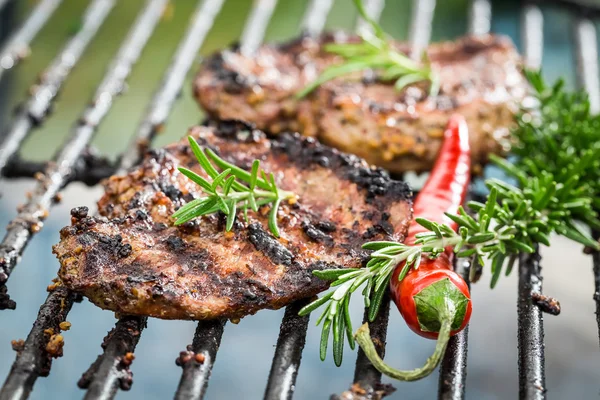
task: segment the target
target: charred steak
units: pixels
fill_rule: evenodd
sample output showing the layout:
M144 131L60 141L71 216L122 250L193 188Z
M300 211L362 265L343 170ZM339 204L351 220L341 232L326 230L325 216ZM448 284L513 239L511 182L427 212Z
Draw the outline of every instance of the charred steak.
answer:
M300 199L293 204L282 204L278 216L281 237L277 240L269 231L265 206L257 213L249 212L247 223L239 217L231 232L225 232L225 215L215 214L175 227L170 215L188 201L201 195L198 186L177 171L177 166L185 166L202 174L186 140L148 153L140 166L121 176L113 176L104 183L106 192L98 204L100 217L88 216L85 208L72 209L72 225L61 229L61 241L52 249L62 264L58 275L68 288L83 294L98 306L125 314L146 315L169 319L238 318L264 308L277 309L295 300L312 296L329 286L310 273L316 269L363 266L367 257L361 246L366 240L403 240L411 217L411 192L405 183L392 180L383 170L370 167L357 157L344 154L299 135L284 134L271 141L261 132L238 122L228 121L215 126L191 128L190 133L201 146L208 146L229 162L248 169L254 159L260 159L263 170L275 173L278 188L295 192Z
M359 156L394 173L429 170L435 160L442 141L444 128L451 114L457 112L464 115L470 127L472 156L476 164L485 162L488 154L501 152L507 145L506 139L515 111L526 93L526 82L520 70L519 56L508 38L496 36L468 37L452 42L433 44L428 49L428 56L441 78L441 91L437 97L428 97L426 87L413 85L400 92L395 91L392 83L379 81L373 72L362 72L338 78L323 85L306 98L298 100L294 95L328 66L343 61L323 50L323 43L357 40L329 34L318 39L305 38L283 45L263 45L251 59L234 50L225 50L206 60L194 82L195 96L204 109L215 118L239 118L255 123L257 127L273 134L292 131L315 137L326 144ZM406 46L398 44L399 51L408 51Z

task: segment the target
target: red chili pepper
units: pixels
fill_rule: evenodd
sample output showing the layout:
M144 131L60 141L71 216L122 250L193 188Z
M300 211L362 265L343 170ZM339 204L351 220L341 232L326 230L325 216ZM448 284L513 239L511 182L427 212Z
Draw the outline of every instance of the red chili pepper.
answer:
M396 379L408 381L416 380L428 375L433 371L441 359L450 337L463 329L468 324L472 309L468 285L461 276L452 270L450 259L453 251L449 248L435 260L423 255L418 269L411 269L400 282L398 278L405 264L401 263L397 266L390 281L391 296L409 327L421 336L437 340L436 349L423 367L409 371L400 371L387 366L374 349L366 323L357 333L356 339L376 368L381 372ZM457 225L445 216L444 212L456 214L465 197L470 179L470 152L466 122L462 116L454 115L450 120L444 136L444 141L437 160L425 185L417 197L414 206L414 215L434 222L445 223L456 231ZM414 244L416 234L428 231L413 220L410 226L406 244Z

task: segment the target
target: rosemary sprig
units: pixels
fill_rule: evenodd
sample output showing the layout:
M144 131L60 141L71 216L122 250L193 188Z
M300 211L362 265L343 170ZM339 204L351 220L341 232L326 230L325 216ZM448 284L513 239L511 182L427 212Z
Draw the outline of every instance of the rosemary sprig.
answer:
M298 98L304 97L324 83L335 78L354 72L372 69L380 72L379 80L387 81L395 81L395 88L399 91L408 85L423 81L430 81L429 93L434 96L439 92L439 82L438 75L431 67L425 53L421 63L416 62L395 49L390 39L384 32L382 28L376 21L369 17L361 0L353 0L360 15L370 26L372 30L365 30L358 33L362 42L354 43L328 44L324 46L325 51L338 55L344 59L343 63L331 66L324 70L319 77L296 94Z
M538 244L550 245L549 236L555 232L584 245L599 250L599 244L577 226L582 224L594 229L600 229L600 223L597 212L600 195L600 117L590 116L587 96L580 94L568 94L563 91L561 82L550 89L544 85L539 74L529 72L527 76L537 93L540 106L537 113L526 109L517 116L518 127L512 132L516 141L515 152L519 157L514 164L493 155L492 161L518 182L518 187L496 179L485 180L490 192L485 204L473 201L467 204L471 214L461 207L457 215L445 214L460 227L456 233L446 225L418 218L417 222L430 231L418 234L414 246L393 242L368 242L362 247L373 251L365 268L315 271L315 275L325 280L330 280L334 289L300 311L303 316L325 304L325 310L317 322L324 324L321 342L321 359L325 358L330 326L338 326L333 335L333 353L336 364L341 364L344 336L338 331L345 330L352 349L354 344L348 306L352 293L364 285L363 292L370 322L375 318L393 272L399 263L406 261L398 279L403 279L411 268L418 268L422 256L435 258L449 246L460 257L476 257L482 266L487 259L491 265L491 288L496 285L502 272L510 274L519 253L533 253Z
M207 196L192 200L175 212L172 216L175 220L175 225L181 225L195 218L220 211L227 216L226 221L226 231L231 230L238 211L243 211L246 220L248 208L256 212L262 205L271 205L268 222L269 229L276 238L280 236L277 224L277 214L278 208L282 201L297 198L294 193L277 189L273 173L267 174L260 168L260 160L254 160L250 173L222 159L211 149L202 149L190 135L188 139L192 150L202 168L212 181L206 179L192 171L183 167L178 168L181 173L200 186ZM222 171L220 172L216 169L213 163Z

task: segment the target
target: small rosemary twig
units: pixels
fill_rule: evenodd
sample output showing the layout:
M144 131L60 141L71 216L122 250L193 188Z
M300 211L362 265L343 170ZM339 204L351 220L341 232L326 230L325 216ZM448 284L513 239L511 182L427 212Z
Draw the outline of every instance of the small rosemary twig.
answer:
M267 174L260 169L260 160L254 160L250 173L222 159L210 149L203 150L190 135L188 139L193 152L202 168L213 182L204 178L187 168L179 167L179 171L198 185L208 195L189 202L174 213L175 225L180 225L200 216L211 214L220 211L227 215L226 230L231 230L238 211L242 210L246 218L248 208L256 212L260 206L271 205L268 226L274 236L279 237L280 233L277 224L277 214L278 208L282 201L288 200L296 197L294 193L277 189L273 173ZM223 171L219 173L212 163Z
M362 42L355 43L325 44L324 49L328 52L338 55L344 59L343 63L331 66L324 70L318 78L299 91L296 96L300 98L304 97L324 83L335 78L354 72L372 69L380 72L379 78L383 81L395 81L394 87L399 91L408 85L423 81L430 81L429 94L435 96L439 90L439 79L437 74L431 67L425 55L422 63L418 63L395 49L391 41L377 22L368 16L361 0L353 0L361 17L371 26L373 32L366 30L358 33Z

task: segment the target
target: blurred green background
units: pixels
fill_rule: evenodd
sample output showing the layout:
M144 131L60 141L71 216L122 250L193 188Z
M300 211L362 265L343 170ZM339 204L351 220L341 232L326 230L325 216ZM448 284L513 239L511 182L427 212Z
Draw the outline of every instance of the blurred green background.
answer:
M545 251L545 292L562 300L563 314L558 318L546 318L548 388L553 398L596 398L599 391L597 376L600 365L597 349L597 333L593 314L591 261L577 247L563 240L555 240L551 249ZM475 303L470 330L467 399L517 399L516 344L516 275L511 277L503 278L494 292L489 290L486 277L472 289ZM17 311L4 311L0 317L0 383L15 359L9 340L26 337L39 307L46 297L45 288L56 273L58 264L51 254L51 245L58 241L58 230L69 222L69 208L80 205L93 207L102 190L72 183L65 191L63 202L55 207L40 234L36 235L8 284L9 291L18 303ZM55 111L40 129L36 129L23 147L24 157L34 160L48 160L68 136L71 128L91 98L109 62L145 1L141 0L120 0L66 82L56 104ZM117 99L108 116L101 125L93 143L101 152L113 158L125 149L185 30L196 4L193 0L173 0L133 70L125 94ZM262 398L282 314L282 310L260 312L236 325L228 324L208 391L208 399L255 399ZM182 371L173 364L178 354L191 341L195 327L193 322L151 320L138 346L132 369L135 375L133 389L118 396L133 399L163 399L172 397ZM74 327L65 336L65 357L55 361L51 375L36 382L32 399L81 398L83 393L74 384L99 352L102 338L114 322L113 315L85 302L74 306L68 318ZM0 112L0 126L8 125L11 110L27 96L27 89L80 25L80 18L88 3L82 0L65 0L33 42L31 57L2 77L5 90L0 95L6 104ZM323 399L348 387L353 373L354 355L348 351L342 368L335 368L331 360L321 363L317 354L319 330L310 324L295 399ZM562 75L570 86L574 84L571 16L563 10L544 8L544 73L551 81ZM252 4L252 0L227 0L202 48L199 59L238 40ZM396 313L392 312L387 354L394 365L407 368L420 365L432 349L433 343L413 336ZM183 137L187 128L204 118L191 97L191 79L197 68L196 64L187 78L182 94L155 145L163 145ZM438 0L431 40L452 39L466 32L469 2L465 0ZM308 0L280 0L266 32L266 40L286 40L298 34ZM510 35L518 46L520 1L493 1L492 31ZM398 39L406 39L411 11L411 0L388 0L381 17L385 30ZM0 227L4 227L16 213L15 208L34 183L30 180L0 181ZM399 389L390 399L431 399L437 392L437 373L420 382L393 384ZM327 22L327 29L352 29L357 16L351 0L336 0ZM37 2L32 0L13 0L16 5L16 24L21 23ZM352 313L357 322L362 314L360 299L354 299Z

